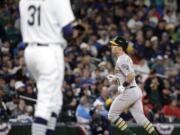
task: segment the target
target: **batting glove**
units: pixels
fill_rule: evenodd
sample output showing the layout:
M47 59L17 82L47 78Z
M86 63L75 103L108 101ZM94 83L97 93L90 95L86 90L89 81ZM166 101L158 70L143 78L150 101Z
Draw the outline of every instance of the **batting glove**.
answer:
M107 77L107 78L109 81L110 82L111 82L117 79L115 75L111 74L110 73Z
M118 91L119 93L123 93L125 89L125 87L121 85L119 86L118 87Z

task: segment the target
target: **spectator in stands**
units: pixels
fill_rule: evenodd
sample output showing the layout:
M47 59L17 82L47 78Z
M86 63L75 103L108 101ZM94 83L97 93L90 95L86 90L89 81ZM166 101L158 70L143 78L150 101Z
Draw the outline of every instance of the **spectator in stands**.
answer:
M3 87L4 87L5 83L5 82L4 78L2 74L0 74L0 86Z
M18 80L15 84L15 89L18 95L25 95L25 86L23 82L19 81Z
M177 25L178 24L176 16L176 14L174 14L172 10L168 9L166 11L163 19L169 24Z
M90 123L91 131L91 135L109 135L109 130L108 132L109 126L109 121L98 113L96 109L97 108L95 108L90 111L90 112L92 119Z
M105 86L103 87L102 88L100 95L95 101L93 104L94 107L96 107L100 114L101 115L105 117L106 119L107 117L108 111L106 107L106 100L107 100L109 96L109 92L108 87Z
M33 99L36 99L37 94L36 93L34 90L32 85L27 85L26 87L26 91L25 96ZM31 101L26 101L26 104L32 107L34 107L35 102Z
M75 97L73 92L71 88L67 89L64 91L63 102L64 103L62 109L63 110L64 110L61 117L62 119L62 121L76 121L75 114L76 109L77 105L77 101L76 97Z
M86 124L90 124L89 123L91 119L90 112L90 105L88 101L88 98L85 96L83 96L82 98L81 96L80 103L77 108L76 110L76 114L77 122L84 124L82 123Z
M164 86L163 82L161 81L163 80L158 77L156 77L156 75L154 71L151 71L148 79L145 81L144 88L146 92L149 99L149 102L154 106L158 105L156 106L158 106L162 104L162 90Z
M180 107L179 109L177 102L178 104L177 99L172 99L169 105L165 105L162 110L162 112L165 116L170 118L170 120L172 116L174 118L172 119L179 118L180 118Z
M164 75L166 71L164 65L164 60L162 56L157 56L157 57L154 64L152 65L152 69L153 69L159 74Z
M28 106L28 104L25 108L25 112L22 114L17 116L17 122L24 123L28 123L29 124L33 122L33 110L32 106Z
M19 99L17 105L12 111L11 117L13 118L17 118L20 114L21 115L25 113L25 110L26 106L25 101L20 99L20 101Z

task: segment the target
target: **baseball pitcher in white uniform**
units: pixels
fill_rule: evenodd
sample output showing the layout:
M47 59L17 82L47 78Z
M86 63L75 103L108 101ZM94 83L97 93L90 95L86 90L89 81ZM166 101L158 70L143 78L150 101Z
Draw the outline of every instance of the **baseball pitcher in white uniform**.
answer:
M120 93L115 99L112 103L112 104L109 111L108 118L112 123L120 129L123 134L124 135L135 135L128 127L126 123L120 116L120 115L125 109L129 109L129 110L137 123L138 124L144 127L148 134L153 135L158 135L155 129L151 123L145 116L143 110L142 102L141 100L142 96L142 92L141 90L136 83L135 78L135 73L133 67L133 63L130 57L125 53L128 46L128 41L119 36L116 36L115 38L110 41L112 52L112 53L116 58L117 56L117 61L115 67L115 74L110 74L106 77L108 78L110 82L116 82L118 85L118 90Z
M72 28L70 24L74 21L74 15L70 4L70 0L20 0L19 7L20 7L21 29L23 40L23 42L27 44L24 55L26 64L28 69L32 74L36 82L38 90L37 102L36 106L35 111L34 121L32 125L32 135L52 135L55 128L56 124L57 117L61 109L62 103L62 94L61 89L63 81L64 73L64 61L63 46L66 42L63 36L64 33L69 34L73 33Z

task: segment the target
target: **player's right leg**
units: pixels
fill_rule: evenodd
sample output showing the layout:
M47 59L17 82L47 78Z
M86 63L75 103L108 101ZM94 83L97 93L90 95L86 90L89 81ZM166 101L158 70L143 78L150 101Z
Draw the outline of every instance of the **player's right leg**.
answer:
M56 88L56 81L58 77L58 73L54 72L58 70L58 66L56 60L56 54L54 54L54 50L50 47L48 45L48 47L33 45L29 45L27 49L26 47L25 54L25 60L28 68L32 74L35 78L37 85L38 91L37 102L35 112L35 119L32 125L32 135L44 135L46 134L47 126L49 120L51 116L52 110L51 111L52 106L51 101L53 98L53 92Z
M130 108L130 111L136 121L138 125L143 126L143 127L148 134L151 135L158 135L158 134L152 124L145 116L143 110L142 102L140 98L139 100L136 101L134 105Z
M128 91L127 93L124 93L115 98L115 99L112 104L109 111L108 116L108 118L112 124L113 124L118 128L120 129L123 135L135 135L128 127L126 123L120 116L121 113L131 105L134 101L134 99L130 99L128 95Z

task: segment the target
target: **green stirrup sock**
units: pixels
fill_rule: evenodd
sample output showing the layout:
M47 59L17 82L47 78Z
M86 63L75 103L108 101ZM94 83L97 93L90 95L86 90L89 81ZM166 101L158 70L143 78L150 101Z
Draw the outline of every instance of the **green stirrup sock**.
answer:
M158 135L157 131L155 130L153 131L152 132L150 135Z
M114 123L116 127L117 127L122 131L120 132L124 135L135 135L128 127L126 123L122 118L118 118Z
M152 124L153 123L148 122L144 124L144 128L149 135L158 135L158 134Z
M123 132L122 130L123 135L136 135L136 134L132 132L129 128L126 128Z

